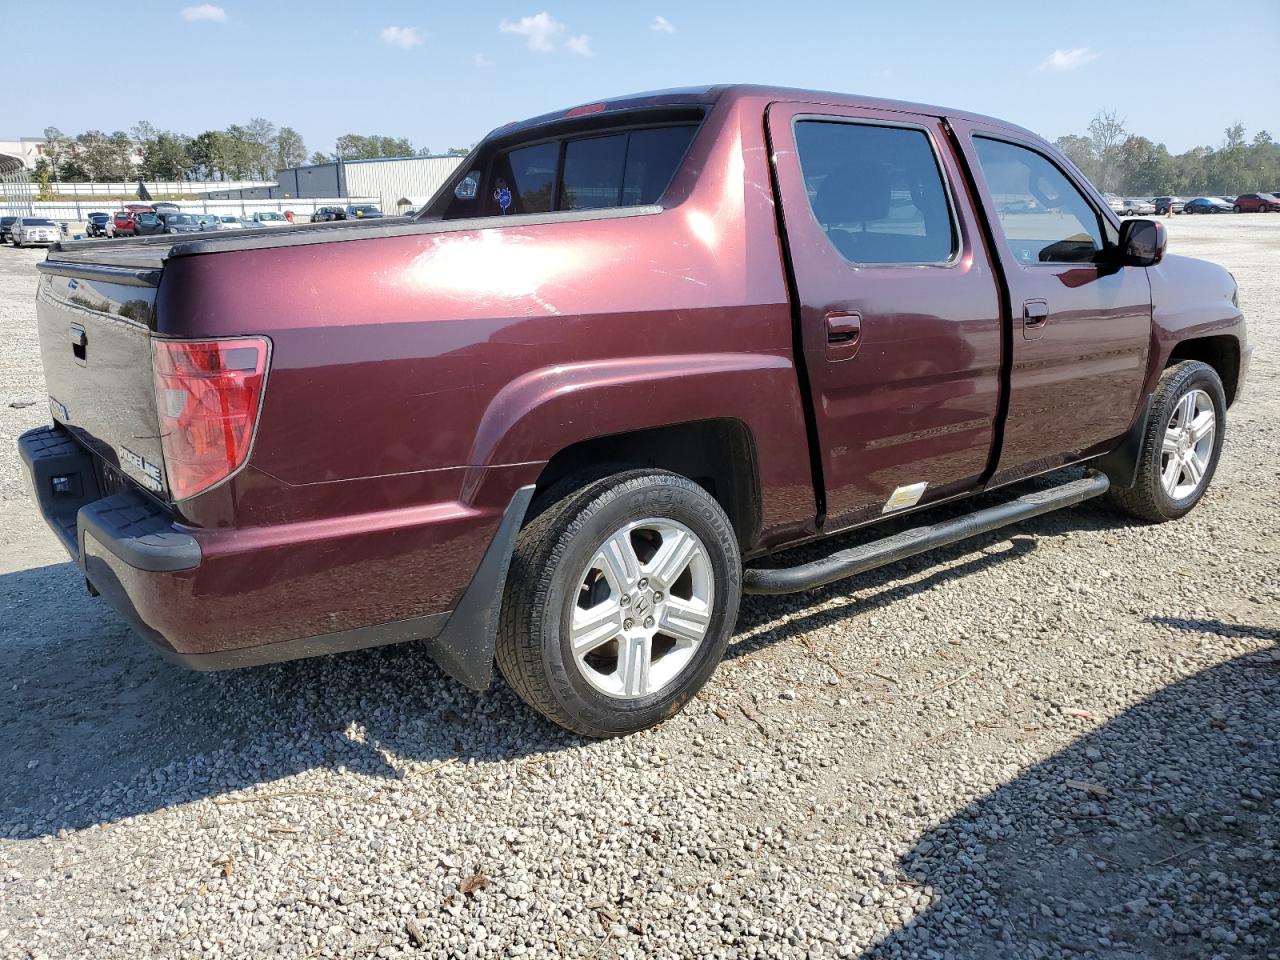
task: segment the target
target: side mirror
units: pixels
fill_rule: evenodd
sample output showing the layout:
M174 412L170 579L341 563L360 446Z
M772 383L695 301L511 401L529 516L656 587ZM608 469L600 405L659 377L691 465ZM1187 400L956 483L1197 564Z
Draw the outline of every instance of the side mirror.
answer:
M1167 237L1165 225L1157 220L1130 219L1122 223L1119 236L1119 245L1121 261L1125 265L1147 267L1157 265L1164 255Z

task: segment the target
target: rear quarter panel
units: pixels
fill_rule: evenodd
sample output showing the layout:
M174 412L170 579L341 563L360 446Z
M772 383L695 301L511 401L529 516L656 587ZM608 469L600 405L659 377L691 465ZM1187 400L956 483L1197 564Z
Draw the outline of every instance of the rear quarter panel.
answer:
M274 354L250 467L231 486L183 504L184 515L199 525L283 522L356 512L362 500L400 508L441 491L428 473L447 471L459 502L467 506L483 484L483 470L539 465L571 443L617 432L703 418L739 418L755 439L765 534L814 514L800 394L792 359L791 323L758 106L736 103L713 109L657 215L527 225L497 221L487 228L176 258L166 267L158 301L159 333L182 336L268 335Z

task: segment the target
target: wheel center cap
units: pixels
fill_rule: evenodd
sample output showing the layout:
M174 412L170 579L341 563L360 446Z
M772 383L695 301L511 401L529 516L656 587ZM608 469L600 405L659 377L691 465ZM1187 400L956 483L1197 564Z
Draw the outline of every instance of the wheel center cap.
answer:
M651 612L654 606L653 591L649 589L638 590L633 601L633 609L637 618L643 618Z

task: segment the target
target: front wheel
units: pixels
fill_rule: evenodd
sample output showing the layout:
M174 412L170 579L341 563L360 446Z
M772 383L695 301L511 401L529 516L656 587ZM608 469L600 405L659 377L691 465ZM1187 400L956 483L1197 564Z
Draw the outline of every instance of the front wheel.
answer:
M503 676L523 700L552 721L576 733L601 739L644 730L677 713L703 686L717 666L735 624L741 591L741 562L734 530L721 507L706 490L682 476L654 470L636 470L613 475L580 487L546 508L521 531L511 565L497 641L496 659Z
M1165 369L1153 394L1134 485L1128 488L1112 488L1106 496L1112 505L1131 516L1152 522L1162 522L1182 517L1197 505L1212 479L1220 456L1225 433L1226 398L1220 378L1213 368L1199 361L1183 361Z
M1242 212L1242 208L1238 205L1233 205L1233 212L1238 214Z

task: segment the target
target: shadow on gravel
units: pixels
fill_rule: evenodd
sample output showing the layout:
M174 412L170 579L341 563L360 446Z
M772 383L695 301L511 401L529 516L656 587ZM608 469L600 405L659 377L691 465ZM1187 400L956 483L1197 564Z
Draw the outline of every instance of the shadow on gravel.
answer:
M1152 619L1173 628L1275 640L1277 646L1232 660L1160 691L926 833L900 863L905 885L932 893L934 903L863 955L867 958L953 958L971 960L1074 957L1173 960L1208 958L1280 960L1280 667L1280 628L1217 622Z
M76 566L66 563L0 575L0 837L29 838L105 823L279 779L309 768L325 767L384 777L403 776L403 762L492 761L575 747L585 742L547 723L521 703L500 680L487 693L476 693L447 677L415 643L225 673L199 674L164 661L102 601L88 598Z

